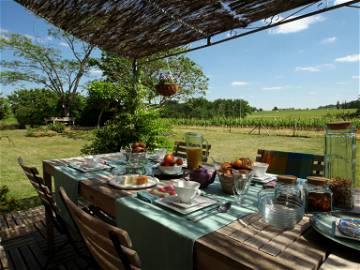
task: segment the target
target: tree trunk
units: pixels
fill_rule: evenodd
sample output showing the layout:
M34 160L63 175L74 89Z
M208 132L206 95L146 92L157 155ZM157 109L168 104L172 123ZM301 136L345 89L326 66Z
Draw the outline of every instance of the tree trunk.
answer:
M101 119L103 114L104 110L102 109L99 114L98 117L97 124L97 128L100 128Z

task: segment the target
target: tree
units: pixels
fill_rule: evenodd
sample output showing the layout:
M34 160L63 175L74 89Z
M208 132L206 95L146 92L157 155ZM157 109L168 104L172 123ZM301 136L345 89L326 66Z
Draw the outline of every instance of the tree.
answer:
M183 55L179 55L170 58L157 60L150 62L143 62L139 64L139 74L138 79L141 84L140 87L142 87L144 100L150 105L162 105L172 100L186 100L194 96L198 95L200 96L205 94L208 84L208 79L198 65L189 58ZM100 60L93 60L92 64L97 66L102 70L107 82L108 81L127 85L131 84L133 80L132 67L132 60L106 53L103 53ZM170 98L160 96L155 90L155 86L158 82L160 72L171 72L171 73L181 88L179 92ZM152 56L155 58L164 54L164 53Z
M54 115L56 110L57 97L54 93L46 89L21 89L16 91L8 97L11 107L18 122L20 127L23 128L27 125L33 126L36 125L40 125L44 122L44 118L46 118Z
M89 84L87 88L89 93L88 102L98 109L99 109L99 114L97 120L97 126L99 129L100 125L102 116L105 111L117 106L121 103L123 98L125 97L125 92L124 94L125 89L118 84L109 82L101 81L94 81Z
M1 93L0 95L0 120L5 118L9 115L10 111L10 108L8 100L4 97L1 96Z
M65 42L72 53L72 59L64 59L58 50L40 43L26 36L18 34L11 34L0 37L0 49L7 49L12 50L16 59L9 61L3 60L0 64L5 70L0 73L0 82L4 84L17 84L21 82L30 82L50 90L60 98L64 116L69 116L71 107L75 99L82 78L89 71L89 67L88 63L94 47L78 40L71 35L57 30L54 31L49 31L49 35L59 41Z

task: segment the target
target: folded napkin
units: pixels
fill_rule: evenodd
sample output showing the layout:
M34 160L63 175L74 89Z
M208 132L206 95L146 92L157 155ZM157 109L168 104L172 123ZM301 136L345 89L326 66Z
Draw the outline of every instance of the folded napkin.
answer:
M139 198L139 199L149 203L153 203L155 200L159 199L159 197L155 195L148 193L150 192L144 191L141 191L137 192L137 198Z
M349 218L345 219L338 218L337 220L333 222L332 226L333 232L334 235L340 237L347 238L360 241L360 219L351 219Z

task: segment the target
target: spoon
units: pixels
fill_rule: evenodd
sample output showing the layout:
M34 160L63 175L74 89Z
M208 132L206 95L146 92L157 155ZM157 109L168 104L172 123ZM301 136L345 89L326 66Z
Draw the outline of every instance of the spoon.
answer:
M219 213L224 213L228 211L231 207L231 202L227 202L220 205L214 209L208 212L204 215L201 215L194 218L193 218L188 219L195 223L203 219L208 217L209 216Z

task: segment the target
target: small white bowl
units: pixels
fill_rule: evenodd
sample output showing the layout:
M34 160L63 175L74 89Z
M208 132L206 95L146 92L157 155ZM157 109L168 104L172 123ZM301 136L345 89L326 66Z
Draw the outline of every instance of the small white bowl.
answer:
M170 175L181 175L182 173L182 166L175 165L173 166L161 166L160 164L159 169L160 171L165 174Z
M266 163L256 162L255 162L252 167L252 175L256 177L260 177L260 178L264 177L267 170L269 166L270 165Z

